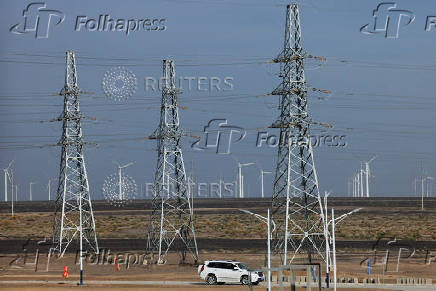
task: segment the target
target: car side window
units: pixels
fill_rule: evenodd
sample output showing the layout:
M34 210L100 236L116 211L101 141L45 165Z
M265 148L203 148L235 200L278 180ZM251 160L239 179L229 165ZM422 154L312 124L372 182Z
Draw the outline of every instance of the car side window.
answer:
M216 264L217 266L217 263L214 263L212 262L208 264L208 267L211 268L217 268Z

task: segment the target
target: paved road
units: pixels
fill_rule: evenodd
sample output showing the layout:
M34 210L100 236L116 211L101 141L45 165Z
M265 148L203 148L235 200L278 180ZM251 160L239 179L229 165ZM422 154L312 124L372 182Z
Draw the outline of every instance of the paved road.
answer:
M231 239L209 238L197 238L197 242L199 249L212 251L219 250L243 250L258 251L265 250L265 239ZM38 244L43 238L32 238L28 240L24 239L0 239L0 254L9 254L22 253L24 248L29 252L35 252L37 248L41 252L47 253L50 246L50 241ZM111 252L134 251L145 251L146 239L99 239L99 248L113 251ZM376 244L380 248L385 248L388 240L374 241L353 241L337 240L336 245L338 250L351 248L365 252L370 252ZM398 241L402 246L407 247L414 248L418 250L436 250L436 241ZM73 242L68 251L74 253L77 247Z
M358 199L349 197L331 197L329 200L329 206L334 207L356 208L357 207L371 207L371 212L383 211L386 207L403 211L416 211L420 212L421 202L421 198L417 197L380 197L362 198ZM203 209L203 211L219 213L226 209L231 209L236 212L238 208L251 209L257 208L262 209L266 212L266 208L271 207L271 198L245 198L241 199L229 198L216 199L218 198L195 198L195 210ZM138 214L144 214L144 211L151 210L151 200L136 200L120 209L103 200L93 200L93 210L97 213L100 211L109 211L115 214L125 211L139 210ZM54 201L19 201L14 203L14 211L18 213L21 212L52 212L54 209ZM426 211L434 211L436 208L436 197L430 197L425 200ZM0 202L0 213L10 213L10 202Z

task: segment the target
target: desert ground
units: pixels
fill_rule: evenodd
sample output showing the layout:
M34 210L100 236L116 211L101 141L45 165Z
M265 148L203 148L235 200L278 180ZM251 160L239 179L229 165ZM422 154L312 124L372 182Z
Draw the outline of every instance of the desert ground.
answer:
M425 202L425 210L421 210L420 200L415 198L376 198L366 199L332 198L328 207L334 207L338 216L356 208L362 209L344 220L336 229L338 278L358 278L359 282L371 278L387 284L395 284L398 278L417 278L432 279L436 284L436 199L428 198ZM189 257L187 264L179 265L179 255L171 252L165 265L153 265L140 263L145 254L145 233L150 212L149 201L138 201L121 209L112 206L103 201L95 201L94 208L100 248L119 258L120 267L118 271L112 261L99 262L90 254L85 259L84 270L85 289L96 290L110 289L125 290L144 288L148 290L204 290L208 289L233 290L247 290L249 287L236 285L206 286L197 273L197 266ZM9 205L0 203L0 288L10 290L54 290L77 287L79 273L77 255L73 250L62 258L52 257L48 264L48 249L52 218L52 202L21 202L15 205L15 215L11 217ZM200 263L205 260L222 259L242 261L254 270L264 267L266 246L266 226L251 216L242 213L238 209L245 209L264 215L271 202L266 199L201 199L196 202L195 225L200 253ZM69 265L69 279L62 279L64 265ZM275 255L272 266L278 266L279 257ZM111 286L98 282L119 281ZM265 290L265 286L254 286L254 290ZM355 288L348 289L344 286L338 290L360 290ZM370 263L370 275L367 274L368 259ZM125 282L144 282L131 285ZM131 260L127 268L126 258ZM386 258L387 264L382 264ZM183 282L191 284L186 286Z

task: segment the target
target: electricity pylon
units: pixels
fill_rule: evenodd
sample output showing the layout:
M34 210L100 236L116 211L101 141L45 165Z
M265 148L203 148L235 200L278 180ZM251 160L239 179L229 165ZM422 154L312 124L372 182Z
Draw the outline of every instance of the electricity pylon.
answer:
M82 116L80 111L79 100L80 89L78 88L75 55L73 51L66 51L65 83L64 87L59 94L64 97L63 108L63 112L58 120L63 122L63 129L62 136L58 144L62 146L60 169L55 207L53 226L53 249L63 255L74 239L78 239L81 246L83 240L85 244L84 249L98 253L98 246L87 174L83 152L84 141L82 135L81 120Z
M178 103L178 97L179 89L175 87L175 69L173 60L163 60L163 82L160 121L159 126L150 138L157 140L158 157L153 190L152 210L147 240L147 248L153 255L158 254L157 264L165 263L167 253L171 249L179 253L181 257L181 263L185 262L187 252L191 253L195 262L199 259L193 223L193 211L190 190L188 186L181 146L182 131L179 126Z
M274 220L279 222L275 233L274 246L274 252L283 255L283 265L288 263L287 255L288 251L293 254L289 261L291 264L298 254L304 253L307 258L307 262L311 263L315 260L325 261L325 251L326 241L324 229L324 214L318 187L318 180L313 158L313 152L309 136L309 129L312 121L307 110L307 88L303 61L308 56L303 50L301 43L301 35L299 13L297 4L287 5L284 49L274 61L281 64L281 70L282 84L271 93L275 95L280 95L279 107L280 111L280 117L271 127L280 129L280 136L273 191L272 205ZM291 136L296 137L296 142L291 142Z

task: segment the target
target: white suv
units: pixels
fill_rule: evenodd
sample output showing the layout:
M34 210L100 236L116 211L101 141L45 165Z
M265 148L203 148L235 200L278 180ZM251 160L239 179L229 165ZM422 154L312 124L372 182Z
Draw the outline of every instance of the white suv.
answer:
M207 284L212 285L216 284L233 283L241 283L245 285L249 285L249 276L250 272L247 267L247 266L242 263L233 261L205 261L203 265L199 265L198 270L201 279L205 280ZM256 286L259 282L264 281L264 277L262 272L257 272L253 271L251 274L251 283Z

